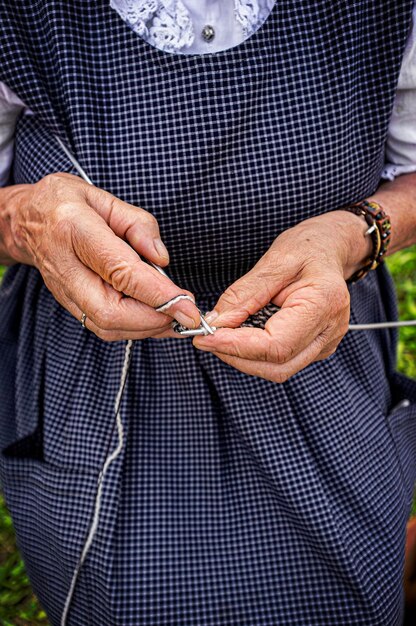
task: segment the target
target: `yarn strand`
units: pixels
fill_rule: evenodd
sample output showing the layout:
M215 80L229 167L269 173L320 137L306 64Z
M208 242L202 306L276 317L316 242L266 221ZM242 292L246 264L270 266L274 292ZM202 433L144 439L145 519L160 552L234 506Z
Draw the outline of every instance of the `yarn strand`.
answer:
M115 424L117 428L118 438L118 442L116 448L109 454L107 450L106 458L98 477L96 490L94 510L80 557L74 572L69 590L66 599L61 620L61 626L66 626L69 613L76 586L82 566L87 556L96 534L98 528L101 506L104 479L110 466L118 457L122 451L124 443L124 431L120 413L121 403L131 362L132 352L134 344L132 340L126 342L124 361L119 387L115 402ZM113 426L109 444L110 448L114 427Z

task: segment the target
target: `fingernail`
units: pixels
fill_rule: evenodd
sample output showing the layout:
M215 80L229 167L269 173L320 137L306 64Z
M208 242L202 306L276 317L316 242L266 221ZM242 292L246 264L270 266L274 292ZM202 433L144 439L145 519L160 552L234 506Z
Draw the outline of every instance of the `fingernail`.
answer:
M219 317L219 313L217 311L213 310L214 311L207 312L204 316L205 319L208 324L210 324Z
M161 256L161 257L169 260L169 254L166 247L160 238L157 238L153 240L153 241L155 249L159 256Z
M174 316L175 318L180 324L186 328L191 329L195 329L196 325L193 318L179 311L179 312L175 313Z

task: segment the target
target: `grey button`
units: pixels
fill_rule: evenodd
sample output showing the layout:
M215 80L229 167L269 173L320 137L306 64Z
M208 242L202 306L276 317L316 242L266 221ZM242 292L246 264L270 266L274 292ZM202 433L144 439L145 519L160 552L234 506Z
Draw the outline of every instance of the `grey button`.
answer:
M210 25L205 25L201 33L202 37L206 42L210 42L214 39L215 35L215 31L213 27Z

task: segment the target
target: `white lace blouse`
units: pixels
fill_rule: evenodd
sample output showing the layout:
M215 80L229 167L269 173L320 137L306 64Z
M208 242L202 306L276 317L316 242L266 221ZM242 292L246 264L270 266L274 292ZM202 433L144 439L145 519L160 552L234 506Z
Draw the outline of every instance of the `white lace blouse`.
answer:
M277 0L109 0L110 5L134 32L149 44L167 53L178 54L204 54L218 52L238 45L260 28L271 12ZM413 29L409 37L403 60L393 112L389 127L386 148L386 164L382 177L393 180L399 174L416 171L416 0L413 15ZM13 139L16 122L20 114L31 114L30 110L6 85L0 82L0 187L7 184L13 156Z
M166 52L187 54L217 52L237 45L250 36L260 27L270 14L276 0L115 0L111 0L110 5L133 30L150 44Z

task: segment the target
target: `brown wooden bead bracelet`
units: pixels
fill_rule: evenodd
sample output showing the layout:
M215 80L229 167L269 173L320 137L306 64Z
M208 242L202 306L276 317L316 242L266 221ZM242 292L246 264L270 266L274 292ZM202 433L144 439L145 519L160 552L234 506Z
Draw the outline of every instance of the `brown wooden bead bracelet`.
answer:
M359 216L363 216L369 227L364 235L371 235L373 244L373 253L364 266L352 275L347 282L352 283L356 282L366 276L368 272L377 268L379 264L383 261L389 245L391 236L391 225L390 218L377 202L364 200L342 208L342 209L353 213Z

